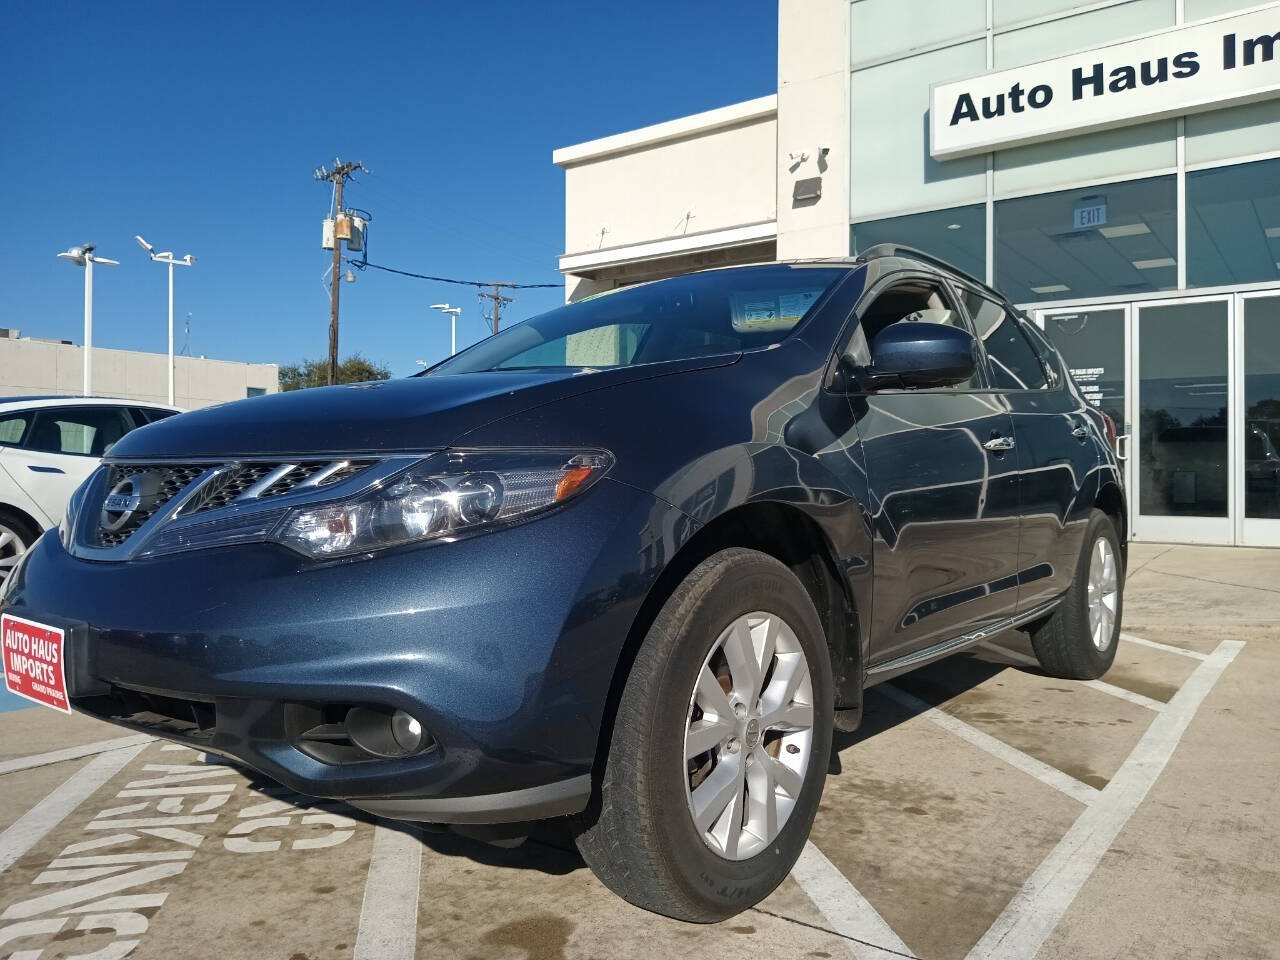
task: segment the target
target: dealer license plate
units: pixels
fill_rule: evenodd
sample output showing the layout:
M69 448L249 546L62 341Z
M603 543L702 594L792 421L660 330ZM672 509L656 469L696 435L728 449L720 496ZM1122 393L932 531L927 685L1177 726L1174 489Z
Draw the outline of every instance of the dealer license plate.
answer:
M65 633L63 629L41 624L5 613L0 618L0 640L2 644L5 686L10 692L65 713L70 713L65 668Z

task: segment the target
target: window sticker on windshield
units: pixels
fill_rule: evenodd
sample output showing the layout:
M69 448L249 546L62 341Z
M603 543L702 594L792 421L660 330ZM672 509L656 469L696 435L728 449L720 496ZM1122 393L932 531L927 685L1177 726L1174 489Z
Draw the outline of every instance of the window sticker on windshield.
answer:
M804 291L796 293L786 293L773 298L756 293L733 297L733 311L732 326L735 331L741 333L756 333L791 329L797 324L817 298L821 291Z

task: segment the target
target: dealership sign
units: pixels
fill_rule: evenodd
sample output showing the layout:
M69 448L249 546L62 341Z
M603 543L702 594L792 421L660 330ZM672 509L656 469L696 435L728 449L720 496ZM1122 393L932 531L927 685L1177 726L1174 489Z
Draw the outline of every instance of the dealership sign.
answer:
M1208 21L1125 42L960 81L937 83L930 90L930 151L933 158L944 159L1212 109L1280 96L1280 4L1273 4L1247 13Z

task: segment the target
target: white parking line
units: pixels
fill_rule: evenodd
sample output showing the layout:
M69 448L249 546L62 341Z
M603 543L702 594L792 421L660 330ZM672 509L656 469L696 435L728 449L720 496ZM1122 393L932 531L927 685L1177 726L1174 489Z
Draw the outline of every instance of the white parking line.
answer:
M1156 711L1163 709L1165 703L1146 696L1100 680L1079 682L1084 686ZM977 646L1006 657L1014 662L1041 670L1038 659L1018 651L1011 650L992 642L983 642Z
M1244 646L1243 641L1223 641L1197 668L1156 718L1095 803L1085 810L1027 881L968 955L969 960L1003 958L1029 960L1049 937L1124 825L1135 812L1169 760L1198 709L1224 671Z
M7 869L146 747L146 742L134 746L99 754L29 810L0 835L0 873Z
M1098 790L978 729L950 714L931 706L926 702L890 684L880 684L877 689L906 708L924 717L980 749L1086 805L1094 802L1100 794Z
M1082 685L1106 694L1125 700L1154 711L1159 712L1165 708L1166 704L1158 700L1100 680L1083 681Z
M852 954L858 960L883 960L887 957L911 957L915 956L868 901L852 886L848 880L821 852L812 842L807 842L792 872L793 877L830 924L832 930L849 940Z
M0 762L0 775L55 763L62 762L96 754L151 742L154 738L141 734L70 747L45 753L19 757Z
M1151 648L1203 661L1207 660L1209 655L1204 654L1197 651L1155 641L1148 640L1134 635L1122 632L1119 636L1121 640L1145 646Z
M413 960L416 948L418 908L422 847L418 834L405 823L390 828L380 823L375 827L371 857L352 960Z

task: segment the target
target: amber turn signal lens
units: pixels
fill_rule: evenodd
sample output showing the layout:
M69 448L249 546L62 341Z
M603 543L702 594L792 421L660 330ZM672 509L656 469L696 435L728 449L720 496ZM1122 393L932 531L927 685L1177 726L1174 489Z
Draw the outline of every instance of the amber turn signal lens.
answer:
M589 479L595 471L595 468L586 466L570 467L558 482L555 491L555 501L560 502L570 497L580 489Z

